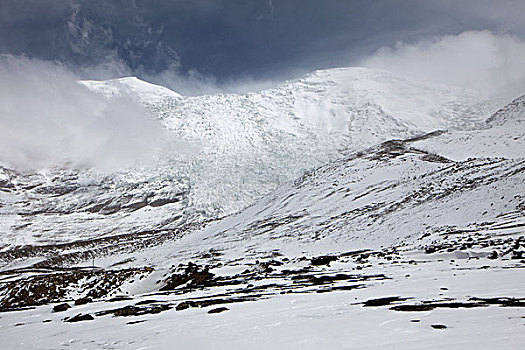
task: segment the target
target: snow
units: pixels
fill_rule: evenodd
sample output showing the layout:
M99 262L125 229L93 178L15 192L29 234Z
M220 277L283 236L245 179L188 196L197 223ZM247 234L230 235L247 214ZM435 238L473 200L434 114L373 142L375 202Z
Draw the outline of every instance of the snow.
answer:
M0 238L1 245L45 244L141 230L170 229L182 223L230 215L254 203L280 186L301 176L306 172L341 157L347 152L365 148L389 139L410 137L439 128L463 129L482 124L495 108L495 101L485 101L475 92L441 85L420 83L387 73L361 68L342 68L318 71L297 80L286 82L275 88L245 95L219 94L185 98L170 90L131 77L106 81L82 81L88 88L107 96L131 93L145 106L151 118L162 124L177 138L187 143L164 153L153 166L146 166L106 173L95 169L82 170L72 175L68 172L48 170L46 175L12 174L10 182L20 184L15 191L3 195L1 224L6 232ZM148 205L135 211L121 210L109 215L116 207L139 203L147 198L170 198L169 190L174 187L185 195L178 205L154 207ZM63 176L79 178L68 180L74 191L58 196L53 189ZM28 191L21 189L23 183L36 189ZM101 212L91 212L98 206L106 206ZM53 226L53 236L47 230Z
M181 98L181 95L165 87L149 83L141 80L135 77L127 77L104 81L86 80L79 82L92 90L100 93L109 97L113 96L117 96L121 94L132 94L138 97L141 102L150 104L159 103L166 99Z
M66 268L92 265L80 253L102 252L94 257L97 268L142 268L141 272L114 291L133 299L113 302L99 300L58 313L51 312L52 304L0 314L0 329L3 346L10 349L52 349L65 347L83 349L168 349L172 348L259 349L277 348L296 349L463 349L468 348L521 349L525 341L523 308L518 306L490 305L402 312L387 306L363 307L366 300L392 296L406 298L404 305L457 301L467 303L473 298L525 298L525 271L522 258L511 258L512 252L522 252L525 221L525 106L521 97L489 117L495 101L482 101L475 92L414 82L382 72L356 68L343 68L315 72L305 77L256 94L185 97L133 78L104 82L83 82L89 87L108 96L133 91L155 119L180 138L198 146L196 153L165 156L155 168L138 168L107 174L95 170L48 170L28 175L0 167L0 183L11 184L0 192L0 239L4 253L15 245L64 243L134 233L139 237L128 246L118 241L100 241L96 247L67 245L39 255L4 260L2 282L30 276L33 272L16 274L15 268L27 267L52 257L72 257L58 264ZM191 261L206 267L219 278L240 278L229 284L167 292L161 291L163 280L177 266ZM328 284L300 284L282 270L311 268L311 257L330 254L339 257L336 262L309 270L313 277L351 274L357 277ZM254 301L224 303L228 310L217 314L207 314L214 306L193 307L180 311L173 307L184 301L238 295L257 296ZM97 312L153 300L173 306L170 310L141 316L115 317ZM95 315L95 320L76 323L62 322L80 312ZM364 263L350 253L360 249L391 253L366 256ZM264 273L264 262L283 261L270 273ZM241 277L245 270L258 272L253 279ZM74 287L66 298L79 297ZM435 329L431 325L446 325L446 329ZM488 258L497 249L498 258Z
M513 211L520 212L523 201L525 138L525 129L510 125L470 131L451 131L418 141L408 142L403 154L387 160L377 156L385 150L381 147L373 147L324 166L282 187L241 212L225 218L181 239L171 250L181 249L179 255L188 257L211 246L235 257L253 253L263 254L277 248L286 255L319 254L364 248L375 248L412 241L425 232L444 231L446 227L464 227L476 223L501 221L504 214ZM452 160L445 162L425 160L430 155L418 149L430 151ZM187 247L195 249L188 252Z
M462 300L472 296L481 297L522 296L525 289L525 273L523 269L514 270L502 268L500 263L493 263L494 269L462 269L449 260L441 260L436 257L421 265L396 265L377 267L377 271L370 270L366 273L387 273L392 279L369 283L367 288L353 290L348 292L281 294L257 301L226 305L229 311L213 315L207 314L208 309L196 308L180 311L171 310L155 315L120 317L103 316L91 321L69 324L61 320L79 313L92 313L104 306L103 302L79 306L62 313L50 313L50 306L42 306L32 310L14 312L0 319L4 347L11 349L54 349L58 348L89 349L169 349L175 347L185 349L266 349L270 348L309 349L329 348L338 349L381 349L388 348L411 349L462 349L466 348L499 349L520 349L525 339L522 308L488 306L479 308L443 309L421 312L395 312L386 307L362 307L361 301L388 296L412 297L414 301L447 298ZM462 262L462 267L479 267L483 263L474 260ZM436 324L443 324L448 327L442 331L431 328ZM127 302L116 302L111 307L123 307ZM28 337L28 331L39 336ZM43 318L52 321L42 324ZM127 324L134 321L144 321L136 324ZM147 294L140 299L148 299Z

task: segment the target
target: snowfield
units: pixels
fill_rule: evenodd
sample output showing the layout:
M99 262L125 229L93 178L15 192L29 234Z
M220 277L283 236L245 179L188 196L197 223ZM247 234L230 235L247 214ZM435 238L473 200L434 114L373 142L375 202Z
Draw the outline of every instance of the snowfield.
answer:
M167 154L153 167L132 168L109 174L96 169L47 169L31 174L0 167L0 333L3 346L10 349L174 349L269 349L522 349L525 339L525 95L507 104L484 100L474 92L414 82L382 72L358 68L322 70L270 90L250 94L185 97L134 78L82 83L108 97L135 93L150 115L179 139L195 148L192 152Z

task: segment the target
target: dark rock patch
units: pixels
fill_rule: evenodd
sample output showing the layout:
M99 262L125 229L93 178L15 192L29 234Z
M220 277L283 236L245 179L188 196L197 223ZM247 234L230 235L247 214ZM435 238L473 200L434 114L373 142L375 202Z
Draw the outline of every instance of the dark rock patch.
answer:
M76 322L90 320L94 320L94 318L92 315L88 314L82 314L80 313L71 318L67 318L63 321L67 322L71 322L69 323Z
M498 256L499 256L497 251L495 249L488 257L488 259L493 259L493 260L498 258Z
M34 306L67 300L69 292L73 289L77 292L86 295L81 299L80 303L84 303L95 298L100 298L111 294L126 281L131 279L137 275L147 273L142 269L133 269L111 270L84 268L56 268L49 267L38 269L39 275L31 275L25 278L25 273L31 273L31 270L5 272L19 277L17 279L6 283L0 284L0 293L4 293L3 297L0 301L0 310L17 309L28 306ZM88 280L88 283L83 283L82 280Z
M152 207L158 207L163 206L167 204L176 203L180 201L181 199L180 197L177 197L173 198L159 198L149 202L149 205Z
M438 330L446 329L447 327L446 325L440 324L432 324L431 327L435 329L440 329Z
M184 310L189 308L192 307L197 307L197 305L195 302L189 301L185 301L178 304L175 309L178 311Z
M72 307L67 303L63 303L61 304L55 305L52 310L54 311L52 312L62 312L67 310Z
M178 311L185 310L189 308L202 308L217 305L226 304L230 304L249 301L255 301L260 299L261 295L257 294L252 294L248 296L233 297L225 298L218 298L198 300L192 300L184 301L178 304L175 308Z
M214 274L210 273L206 267L202 268L197 265L190 262L182 271L178 271L174 273L166 279L164 281L166 285L159 290L166 291L173 290L182 285L185 284L189 287L200 287L209 286ZM180 264L177 270L181 270Z
M225 307L221 307L213 309L212 309L208 311L208 314L212 314L221 313L225 311L228 311L229 309Z
M128 301L133 299L134 298L127 296L123 295L120 295L113 297L106 301L111 302Z
M405 305L398 305L390 308L390 310L399 311L403 311L408 312L412 311L416 312L421 311L428 311L432 310L436 307L435 306L422 304L414 304L410 305L409 304Z
M382 274L372 275L352 275L339 273L335 275L322 275L318 276L312 275L303 275L293 276L292 279L294 281L306 282L312 285L316 285L327 284L341 281L358 282L373 279L378 280L385 279L389 278Z
M146 320L139 320L135 321L131 321L126 323L127 325L131 325L141 323L146 322Z
M511 298L481 298L471 297L468 302L440 302L424 301L420 304L406 304L393 306L389 309L396 311L429 311L438 308L465 308L486 307L490 305L499 305L502 307L525 307L525 299Z
M157 305L146 307L139 307L130 305L120 308L102 311L96 313L96 316L102 316L112 314L116 317L120 317L137 316L149 314L157 314L161 312L166 311L172 308L170 305L165 304L161 305Z
M337 261L338 258L335 256L318 256L320 257L315 257L311 258L311 265L317 266L321 265L325 265L329 266L331 262L336 261Z
M83 305L89 303L91 303L93 301L92 299L88 297L83 297L85 298L82 298L75 300L74 305Z
M407 300L407 298L402 298L398 296L395 296L391 297L386 297L374 299L370 299L364 302L363 305L365 307L375 307L388 305L392 303L392 302L401 301Z
M137 305L144 305L156 303L160 303L162 301L156 300L148 299L146 300L140 301L135 304L135 305L139 306Z

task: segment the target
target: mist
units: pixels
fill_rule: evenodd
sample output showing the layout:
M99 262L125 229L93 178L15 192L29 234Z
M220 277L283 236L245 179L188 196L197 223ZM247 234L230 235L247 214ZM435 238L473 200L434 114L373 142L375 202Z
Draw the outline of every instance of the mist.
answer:
M385 70L402 76L430 82L457 86L481 91L488 97L499 97L512 98L525 94L525 41L517 37L509 35L498 35L488 31L467 31L460 34L435 37L408 44L403 42L399 42L392 46L383 47L367 58L361 61L360 65L371 68Z
M78 82L79 78L58 64L31 59L2 56L0 62L0 164L22 170L32 170L54 167L65 167L78 168L95 167L109 170L145 164L164 153L173 152L173 144L181 148L181 143L173 138L158 122L149 119L136 97L129 95L106 97L91 91Z
M158 73L141 75L141 78L155 84L164 86L185 96L193 96L206 95L218 93L227 93L244 94L263 90L275 87L286 78L273 77L265 79L261 78L257 79L249 76L242 76L220 81L215 77L211 75L205 75L196 70L193 70L182 74L177 68L171 68Z

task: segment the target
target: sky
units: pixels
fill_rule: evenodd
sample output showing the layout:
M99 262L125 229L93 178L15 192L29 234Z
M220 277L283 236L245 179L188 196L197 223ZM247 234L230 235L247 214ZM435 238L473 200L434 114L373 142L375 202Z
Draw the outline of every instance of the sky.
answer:
M20 56L61 63L83 78L102 79L130 75L176 87L183 93L192 94L219 87L227 90L235 85L254 85L296 77L313 70L333 67L359 65L380 50L412 45L447 36L456 36L468 31L487 31L494 35L525 39L525 2L521 0L397 0L249 0L39 0L1 0L0 5L0 53Z

